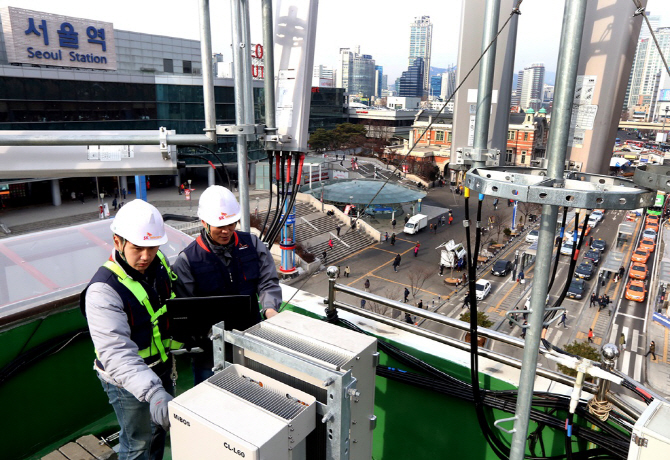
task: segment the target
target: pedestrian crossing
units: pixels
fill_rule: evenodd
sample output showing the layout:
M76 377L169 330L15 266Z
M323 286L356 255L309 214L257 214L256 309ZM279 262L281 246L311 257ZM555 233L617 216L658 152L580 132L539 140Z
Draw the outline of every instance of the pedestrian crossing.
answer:
M641 337L639 332L636 328L631 331L629 327L614 324L610 336L609 343L614 343L620 348L620 354L616 367L622 372L635 380L639 382L642 377L642 364L645 359L644 352L644 344L640 342ZM623 332L626 344L622 347L620 343L620 337Z

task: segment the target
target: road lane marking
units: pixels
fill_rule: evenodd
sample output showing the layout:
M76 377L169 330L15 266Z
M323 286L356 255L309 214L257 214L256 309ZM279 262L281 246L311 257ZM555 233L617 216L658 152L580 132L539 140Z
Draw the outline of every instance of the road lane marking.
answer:
M643 359L644 359L642 355L636 355L635 363L634 368L634 379L636 382L640 382L641 376L642 363Z
M628 314L623 313L619 313L619 315L634 319L640 320L644 321L646 319L644 318L635 316Z
M621 371L622 372L627 375L630 375L629 371L630 361L632 353L628 351L624 351L623 356L622 362ZM638 355L633 355L636 356Z
M638 353L639 345L638 347L639 337L639 333L637 329L633 329L633 339L631 342L631 347L630 349L636 353Z

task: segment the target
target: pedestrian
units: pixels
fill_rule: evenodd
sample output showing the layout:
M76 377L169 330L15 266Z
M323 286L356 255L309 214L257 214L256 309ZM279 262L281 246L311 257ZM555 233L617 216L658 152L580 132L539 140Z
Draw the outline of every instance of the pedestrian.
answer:
M393 264L392 263L395 272L398 272L398 268L401 262L401 255L398 253L394 259Z
M394 233L392 233L391 238L391 244L392 246L395 245L396 239L396 234Z
M341 266L339 265L337 265L337 276L335 277L340 278L341 270Z
M527 327L528 327L528 322L526 321L524 321L522 328L521 334L521 338L524 339L525 339Z
M498 198L495 198L493 202L494 210L497 210L498 202L499 202Z
M518 274L517 281L518 283L519 281L522 285L524 282L524 274L523 270L520 270Z
M329 249L333 249L333 242L332 237L330 240L329 238L328 245Z
M407 303L410 293L409 289L406 287L405 286L404 293L404 298L403 303Z
M392 229L395 230L396 226L396 220L395 218L391 221Z
M620 334L619 343L621 351L624 351L625 349L626 341L624 333L623 332Z
M559 327L562 323L565 329L566 328L567 328L566 322L567 318L567 315L565 311L562 314L561 319L558 324Z
M450 225L452 225L453 221L453 216L450 212L448 219L449 226Z
M589 249L593 244L593 240L594 240L593 236L590 236L589 245Z
M589 331L587 336L588 342L593 343L593 336L594 336L592 328L589 328Z
M116 198L114 198L112 204L114 210L116 211L118 206L118 203Z
M417 306L419 309L423 309L423 301L421 300L420 299L417 305Z
M327 262L327 252L324 250L322 253L322 259L324 264L328 263Z
M443 276L443 272L445 267L444 264L440 264L439 276Z
M433 223L429 224L429 232L432 233L433 231L433 224L431 224Z
M384 241L387 242L388 242L389 238L389 236L388 232L385 232Z
M85 202L85 200L83 192L80 192L78 196L79 196L79 199L83 205Z
M511 207L513 205L513 201L512 199L508 199L508 207Z
M436 222L433 226L433 230L434 234L437 234L437 228L438 226Z
M414 248L414 256L417 257L418 255L419 249L419 245L420 247L419 243L417 243Z
M366 300L365 299L361 299L360 303L361 307L361 308L365 308L366 302Z
M456 263L456 267L458 273L459 271L460 273L462 264L462 259L458 259Z
M235 229L242 215L239 203L231 191L224 187L215 185L207 188L200 196L197 213L203 227L199 235L178 256L173 269L178 278L175 284L176 297L202 297L244 295L252 297L256 303L254 320L258 323L263 319L268 319L277 314L282 303L282 292L273 258L268 249L256 235ZM195 386L213 375L213 350L210 345L204 353L193 354L192 365Z
M622 265L619 270L618 272L619 276L619 278L623 279L625 273L625 269L623 265Z
M370 283L369 279L365 279L367 280L364 283L364 287L366 292L370 292Z
M470 299L468 294L466 294L464 298L463 304L462 308L466 308L466 306L469 310L470 306Z
M405 315L405 322L409 324L414 324L414 323L409 313L406 312Z
M122 188L122 192L121 190L122 195L122 199L125 200L126 198L126 196L127 192L125 188Z
M467 283L467 277L466 273L463 273L462 278L462 283L465 284Z
M184 185L183 183L178 186L178 194L181 195L183 194L184 189Z
M336 227L336 232L338 238L340 236L340 232L341 228L339 224Z
M598 300L598 304L599 306L598 311L600 311L604 308L606 304L605 303L605 299L604 295L601 295Z
M608 294L604 294L604 306L607 307L608 307L609 303L610 303L610 299Z
M168 402L173 399L174 388L171 378L172 367L169 359L171 345L169 327L164 305L173 295L173 273L165 257L158 249L168 240L161 214L153 205L141 200L133 200L117 214L111 225L114 247L111 257L98 270L81 295L80 306L86 317L90 334L96 353L94 367L116 415L123 435L119 438L119 458L162 458L166 434L170 424Z
M655 342L653 341L651 341L649 349L647 353L645 355L645 359L651 352L654 361L655 359L656 361L655 348Z
M595 292L592 292L590 300L590 308L596 305L598 301L598 299Z
M350 267L347 265L344 270L344 276L348 278L350 275L350 271L351 273Z
M527 306L524 305L523 310L524 310L523 317L524 321L527 320L528 316L528 314L527 310L528 310Z
M410 217L408 216L410 215L406 215L404 219L405 224L407 224L408 221Z

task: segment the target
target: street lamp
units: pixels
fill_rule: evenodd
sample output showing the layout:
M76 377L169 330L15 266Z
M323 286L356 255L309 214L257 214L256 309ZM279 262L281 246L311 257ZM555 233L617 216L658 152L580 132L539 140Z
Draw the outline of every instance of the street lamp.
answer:
M189 196L189 211L193 210L192 209L192 196L190 196L191 190L191 185L192 181L193 180L189 179L186 181L188 182Z
M665 112L665 117L664 117L662 133L665 134L663 142L667 142L667 135L665 131L665 126L668 115L669 110L670 112L670 107L666 106L664 110Z

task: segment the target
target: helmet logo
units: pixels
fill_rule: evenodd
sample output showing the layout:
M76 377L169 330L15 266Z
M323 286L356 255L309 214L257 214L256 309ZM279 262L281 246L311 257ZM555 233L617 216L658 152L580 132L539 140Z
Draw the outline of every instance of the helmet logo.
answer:
M219 220L223 220L230 216L229 215L223 212L221 212L221 214L218 219Z
M149 232L147 232L147 233L143 238L143 240L150 240L159 239L162 237L153 235Z

